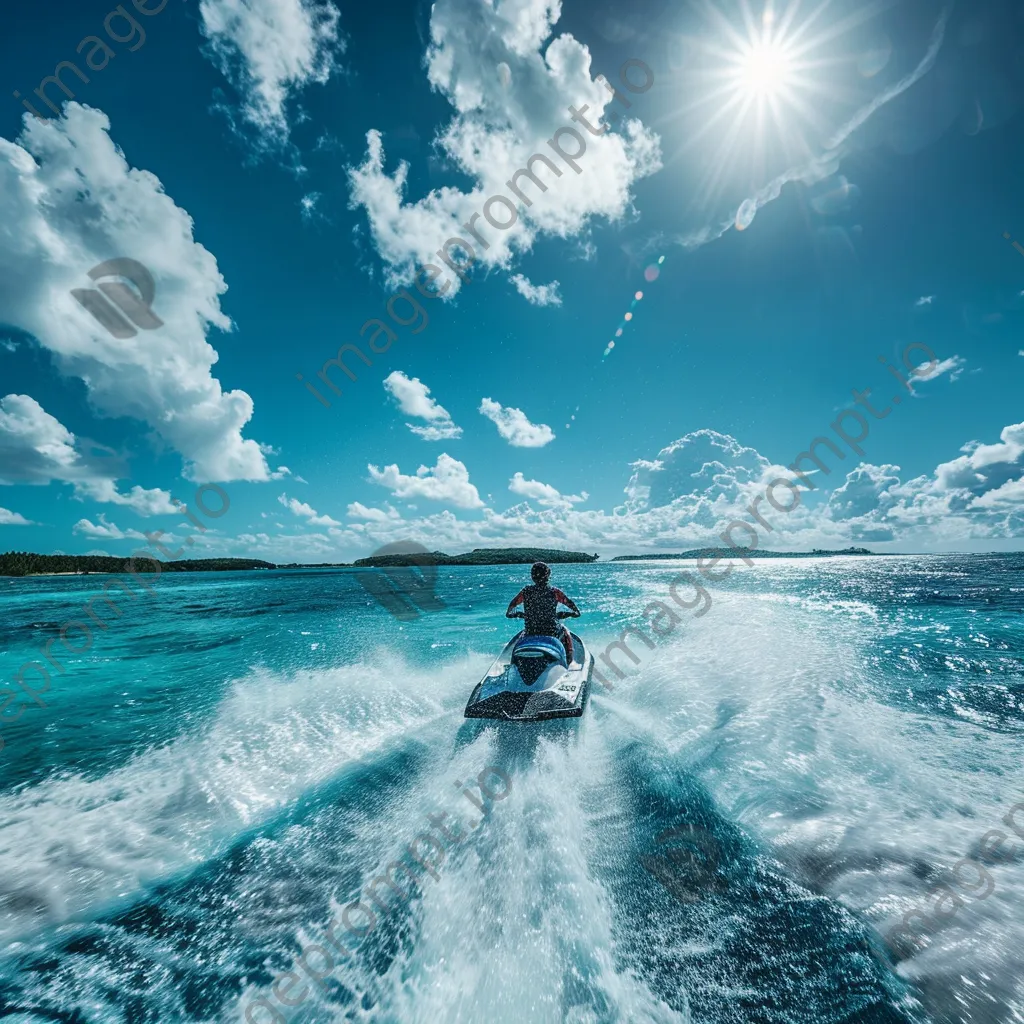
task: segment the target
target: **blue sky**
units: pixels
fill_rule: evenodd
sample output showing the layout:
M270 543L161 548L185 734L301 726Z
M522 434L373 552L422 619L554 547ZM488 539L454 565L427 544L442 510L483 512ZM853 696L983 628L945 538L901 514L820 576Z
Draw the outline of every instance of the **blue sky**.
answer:
M152 529L180 539L194 532L170 503L213 481L229 493L232 507L191 549L195 555L251 555L277 561L344 561L407 537L444 550L533 543L612 554L706 545L803 451L855 402L850 392L870 388L877 409L903 395L854 453L847 444L793 513L779 516L760 546L799 549L867 544L877 550L999 550L1020 548L1024 524L1024 337L1024 258L1002 234L1024 239L1020 191L1023 16L1009 3L900 2L870 16L863 5L462 0L390 4L387 14L342 0L139 0L139 7L63 0L11 9L0 45L8 87L0 121L0 549L129 554ZM465 283L445 268L446 295L427 300L412 287L412 274L447 240L538 151L559 168L506 231L474 221L489 241ZM116 339L72 296L99 263L123 256L152 273L158 326ZM321 368L373 318L389 322L398 337L368 365L350 356L355 382L329 370L341 397L316 380ZM585 103L594 129L576 173L546 142ZM430 321L418 334L387 319L387 301L409 287ZM74 61L90 82L63 71L75 101L49 85L60 118L32 92L60 61ZM627 60L643 61L654 80L642 94L620 83ZM908 366L923 367L909 392L888 372L912 343ZM332 403L326 409L295 377L314 382ZM51 120L27 114L14 89ZM596 76L608 76L629 109Z

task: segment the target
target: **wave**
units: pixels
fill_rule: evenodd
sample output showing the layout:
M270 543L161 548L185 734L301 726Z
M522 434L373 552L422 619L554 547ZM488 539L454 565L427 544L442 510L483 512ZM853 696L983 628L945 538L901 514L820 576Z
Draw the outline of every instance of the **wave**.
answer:
M96 779L66 773L0 796L0 936L9 940L71 920L101 913L138 896L142 889L193 869L222 852L232 841L358 760L380 752L400 738L448 712L444 673L419 671L382 652L366 663L324 671L297 672L286 677L258 669L236 682L207 728L135 757L128 764ZM451 681L462 675L453 665Z

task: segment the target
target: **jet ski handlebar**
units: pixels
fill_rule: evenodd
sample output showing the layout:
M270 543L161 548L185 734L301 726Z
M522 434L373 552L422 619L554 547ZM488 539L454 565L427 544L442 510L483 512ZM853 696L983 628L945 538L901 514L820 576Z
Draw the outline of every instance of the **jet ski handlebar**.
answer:
M556 613L556 619L563 619L579 617L579 613L575 613L566 611L560 611ZM512 619L514 618L525 619L525 612L514 612L506 614L506 617Z

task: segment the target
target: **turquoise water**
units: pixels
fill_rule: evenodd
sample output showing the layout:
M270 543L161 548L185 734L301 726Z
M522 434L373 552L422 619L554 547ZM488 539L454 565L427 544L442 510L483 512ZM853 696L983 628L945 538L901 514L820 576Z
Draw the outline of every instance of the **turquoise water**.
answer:
M988 868L995 887L983 900L961 892L961 905L911 952L889 949L883 937L908 908L930 904L928 893L1024 795L1021 738L1024 721L1024 557L1019 555L767 560L710 587L713 605L700 619L689 612L653 650L632 641L640 664L616 655L625 677L594 693L584 718L568 727L478 726L461 718L466 698L512 631L502 612L527 575L520 566L439 569L444 610L401 624L372 600L346 570L163 576L96 634L90 651L69 655L58 642L46 706L11 705L0 721L0 1003L11 1022L237 1021L262 996L276 1009L252 1020L451 1021L998 1022L1024 1019L1024 839ZM407 903L396 909L293 1009L274 996L275 976L418 834L439 811L469 823L481 817L455 788L491 764L508 772L510 790ZM556 566L555 582L584 608L577 630L598 654L654 600L665 600L680 563L654 562ZM0 672L7 681L103 588L102 576L0 580ZM682 825L712 835L720 853L716 884L690 902L679 900L644 867L662 831Z

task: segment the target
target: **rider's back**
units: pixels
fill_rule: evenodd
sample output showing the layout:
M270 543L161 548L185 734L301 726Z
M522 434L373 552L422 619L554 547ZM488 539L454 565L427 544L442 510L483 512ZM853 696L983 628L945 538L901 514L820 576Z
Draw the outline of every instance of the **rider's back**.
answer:
M556 615L558 603L558 590L545 583L535 583L523 589L525 621L525 632L530 635L543 635L558 636L561 632L561 627Z

